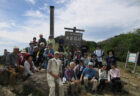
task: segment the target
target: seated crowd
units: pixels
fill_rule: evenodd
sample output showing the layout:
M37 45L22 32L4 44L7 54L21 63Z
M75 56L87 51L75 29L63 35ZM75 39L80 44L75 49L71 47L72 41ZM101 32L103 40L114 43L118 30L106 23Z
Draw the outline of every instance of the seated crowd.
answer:
M47 42L43 36L44 35L40 35L40 38L37 43L35 36L33 39L33 41L31 41L27 50L23 50L19 51L19 47L15 46L12 53L8 53L6 57L6 61L5 66L10 74L9 86L12 88L14 85L16 77L22 78L25 80L30 76L37 72L39 72L42 68L47 70L47 78L50 89L50 91L49 96L55 96L55 83L58 83L60 88L59 92L60 96L64 96L63 84L67 82L70 86L71 92L73 94L77 94L77 90L76 89L82 85L84 86L87 91L91 91L93 94L97 92L100 94L103 94L103 92L106 86L107 85L111 84L112 89L111 87L112 92L116 93L121 91L122 85L120 79L120 72L118 68L117 67L117 61L114 54L113 50L110 50L107 52L108 56L105 60L106 60L106 63L103 63L103 60L104 52L99 45L96 46L96 50L94 52L90 52L88 47L85 42L82 45L82 46L73 51L74 50L67 49L64 52L64 41L62 37L58 42L59 43L59 47L58 51L55 51L55 42L54 37L50 36L48 41Z

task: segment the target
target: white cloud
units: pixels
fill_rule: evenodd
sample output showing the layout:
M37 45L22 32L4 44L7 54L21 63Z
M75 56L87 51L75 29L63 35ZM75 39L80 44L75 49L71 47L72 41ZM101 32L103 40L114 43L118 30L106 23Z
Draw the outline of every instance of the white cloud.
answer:
M35 4L37 2L34 0L26 0L26 2L28 2L32 4Z
M6 28L10 27L9 24L8 24L5 22L0 22L0 28Z
M45 15L38 10L33 11L35 10L29 10L25 12L24 16L34 17L41 18L45 18L47 16Z
M56 0L57 5L58 4L61 4L66 2L66 0Z

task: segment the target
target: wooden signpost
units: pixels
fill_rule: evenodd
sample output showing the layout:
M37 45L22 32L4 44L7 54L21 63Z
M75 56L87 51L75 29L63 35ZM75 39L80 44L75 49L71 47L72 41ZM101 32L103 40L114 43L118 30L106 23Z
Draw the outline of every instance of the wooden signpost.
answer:
M78 29L75 27L73 28L64 28L65 30L69 30L67 31L65 31L65 45L77 46L81 46L83 34L79 32L83 32L86 30ZM68 31L70 30L72 30L72 31Z
M128 50L127 57L125 65L125 68L127 68L128 62L133 63L135 64L133 69L132 72L133 73L137 72L136 71L136 69L138 61L139 56L139 52L135 53L130 53Z

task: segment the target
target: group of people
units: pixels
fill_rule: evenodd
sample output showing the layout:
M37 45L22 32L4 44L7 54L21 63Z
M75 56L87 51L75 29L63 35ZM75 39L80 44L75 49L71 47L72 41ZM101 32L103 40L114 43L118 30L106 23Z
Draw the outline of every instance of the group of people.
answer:
M39 38L38 43L35 37L34 36L33 41L30 42L30 45L27 50L23 50L19 51L19 47L15 46L12 53L9 53L6 57L6 66L10 74L10 83L9 81L10 86L14 86L14 84L17 74L19 78L23 76L25 77L25 79L37 72L39 72L42 68L47 70L47 79L49 87L50 87L49 96L55 96L56 94L55 92L56 82L59 86L59 96L64 96L64 84L67 83L70 85L70 90L72 94L77 94L77 90L76 89L82 85L84 86L86 90L90 90L93 94L96 92L103 94L106 85L111 83L111 88L114 93L116 92L120 92L122 87L121 81L120 78L120 72L118 68L117 67L117 59L115 58L114 51L110 49L107 53L108 55L106 59L105 58L106 63L103 63L104 52L101 48L101 46L97 45L95 51L90 53L90 49L84 41L81 47L77 47L75 50L67 49L64 48L64 41L61 37L59 41L58 40L59 46L58 51L55 51L55 47L56 43L53 37L49 35L49 39L47 42L45 38L44 39L42 33Z

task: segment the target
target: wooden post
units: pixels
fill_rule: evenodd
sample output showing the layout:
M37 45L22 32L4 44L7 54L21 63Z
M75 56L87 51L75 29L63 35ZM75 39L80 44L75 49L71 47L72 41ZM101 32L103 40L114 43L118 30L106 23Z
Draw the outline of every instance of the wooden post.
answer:
M128 61L129 57L129 53L131 52L128 51L126 60L125 67L126 69Z
M139 52L137 52L135 64L134 68L132 72L133 73L137 72L136 71L137 64L139 55Z

